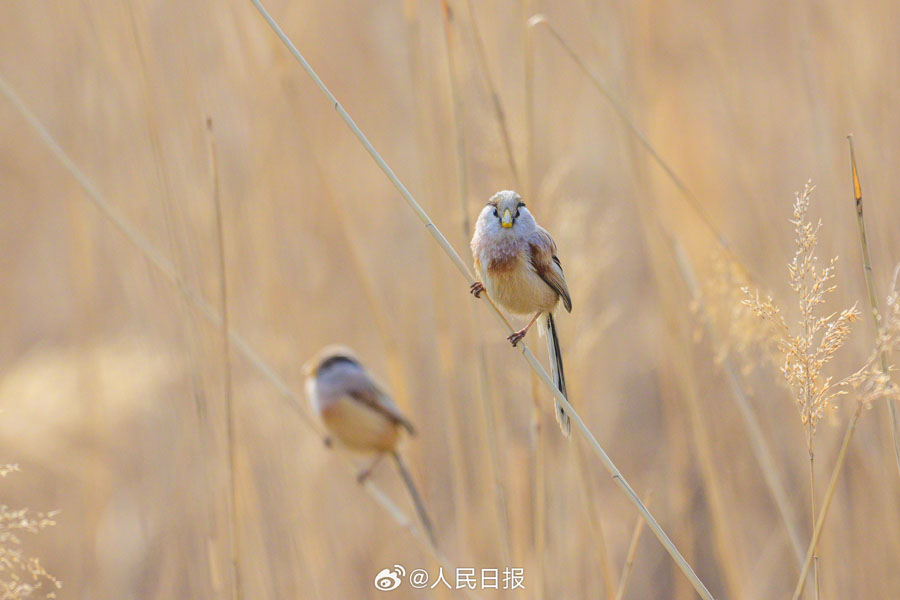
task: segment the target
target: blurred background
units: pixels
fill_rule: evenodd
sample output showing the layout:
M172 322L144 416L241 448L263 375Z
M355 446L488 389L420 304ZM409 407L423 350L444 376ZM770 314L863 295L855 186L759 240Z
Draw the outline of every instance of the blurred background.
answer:
M568 443L557 431L549 394L536 382L482 302L471 300L464 280L249 2L65 1L0 3L0 75L132 231L130 238L102 212L5 94L0 101L0 462L18 463L22 472L0 480L2 504L58 513L55 526L22 538L26 550L64 583L59 598L230 598L235 547L243 598L364 598L377 596L373 576L393 563L436 573L442 562L358 484L342 450L326 448L311 422L302 390L302 365L320 346L337 341L350 345L386 384L419 430L402 448L434 519L444 566L525 569L525 592L472 591L473 597L612 598L621 580L638 514L575 432ZM468 264L472 222L496 190L516 188L558 244L575 308L558 319L572 403L634 488L717 598L781 598L790 595L812 530L804 428L775 360L733 336L743 284L770 293L792 323L798 314L785 269L794 252L791 217L794 192L814 180L812 219L821 219L820 256L841 256L828 310L866 302L845 135L854 133L866 205L876 288L883 303L900 250L896 176L900 150L900 4L893 2L646 2L295 1L271 0L267 7ZM863 413L819 545L822 599L900 597L900 486L884 403ZM695 592L647 530L638 541L624 598L693 598ZM855 400L848 395L821 421L816 438L817 497L820 502ZM546 26L525 26L541 12L689 189L686 197ZM227 361L221 326L196 307L198 297L220 313L223 276L229 324L289 388L287 394L232 342ZM876 331L866 314L828 372L846 376L869 356ZM775 469L763 469L727 373L734 373L758 421ZM415 514L397 475L385 461L372 479L408 518ZM460 591L414 590L404 583L396 597L464 597ZM167 274L133 241L140 235L173 270ZM685 284L687 270L702 284L702 300ZM544 342L532 333L526 341L544 361ZM787 500L779 511L767 473ZM216 213L221 208L221 254Z

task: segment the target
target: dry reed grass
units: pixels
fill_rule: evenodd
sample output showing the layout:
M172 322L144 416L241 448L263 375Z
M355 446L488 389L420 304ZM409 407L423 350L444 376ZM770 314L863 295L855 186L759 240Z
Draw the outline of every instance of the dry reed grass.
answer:
M526 597L691 598L697 594L657 542L635 527L634 509L588 452L558 440L540 381L516 364L499 328L468 297L453 267L407 212L390 203L397 195L255 14L251 4L11 3L0 8L0 124L9 142L0 153L0 328L0 449L25 472L4 482L4 505L62 508L57 525L23 542L75 597L300 598L371 597L374 573L396 562L409 568L525 566ZM782 273L788 244L786 191L809 174L819 183L814 209L828 226L818 237L821 256L842 255L840 283L825 306L877 305L899 255L891 165L900 151L889 91L900 86L898 58L889 52L899 8L881 0L864 10L835 3L785 10L775 2L723 5L636 3L446 2L452 11L453 77L448 77L446 23L440 3L364 4L271 1L270 9L455 248L465 248L470 221L484 197L517 181L558 242L577 309L560 322L575 409L639 490L654 489L653 512L715 597L799 597L816 554L822 598L892 598L900 594L900 505L888 378L891 299L880 320L860 319L820 375L856 374L816 424L816 512L806 524L809 458L796 450L805 430L772 363L779 335L741 303L740 287L761 288L776 299L793 296ZM352 344L386 380L421 432L402 449L436 524L441 547L436 556L414 522L398 476L380 467L362 494L342 454L327 451L301 412L299 364L330 340ZM866 175L867 238L861 242L850 211L844 134L854 130ZM210 174L206 114L216 119L216 168ZM800 319L793 303L780 305L788 324ZM30 112L23 121L6 80ZM57 158L94 202L87 204ZM406 584L394 596L415 596Z

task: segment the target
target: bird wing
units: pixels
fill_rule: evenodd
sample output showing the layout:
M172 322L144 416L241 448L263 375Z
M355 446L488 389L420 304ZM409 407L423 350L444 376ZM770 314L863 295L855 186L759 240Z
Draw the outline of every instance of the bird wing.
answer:
M415 429L408 419L403 415L383 388L366 373L362 376L354 379L347 389L347 395L368 408L386 417L392 422L400 425L414 435Z
M567 312L571 312L572 305L571 299L560 260L556 254L556 245L547 231L539 227L536 234L530 243L530 262L536 273L553 289L559 294Z

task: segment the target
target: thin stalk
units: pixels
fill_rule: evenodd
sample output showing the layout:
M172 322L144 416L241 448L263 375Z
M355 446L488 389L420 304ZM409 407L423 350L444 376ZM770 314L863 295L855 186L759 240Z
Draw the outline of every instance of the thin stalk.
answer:
M155 247L102 195L96 186L73 161L43 124L21 100L0 75L0 91L23 117L60 163L74 178L92 203L109 222L115 226L149 263L183 295L188 302L214 327L221 327L222 317L199 293L196 289L187 284L172 262ZM324 443L327 435L312 416L302 408L305 404L300 397L250 343L233 328L229 328L228 334L231 347L247 361L260 376L273 386L279 396ZM421 543L426 552L447 569L455 572L455 567L437 548L430 544L425 535L394 501L369 478L362 486L378 505L415 539ZM358 469L344 456L348 473L355 478ZM462 590L469 596L468 590Z
M611 600L615 594L616 585L607 550L605 536L600 518L595 509L599 508L596 503L591 501L591 483L592 479L590 471L585 461L582 446L574 447L579 475L579 483L585 502L585 509L588 515L591 532L595 538L588 545L596 549L600 575L604 591L604 598ZM643 522L639 516L638 521Z
M533 455L532 467L532 520L533 552L534 558L537 562L537 598L542 599L546 597L547 574L545 570L546 560L545 546L546 542L546 506L547 502L546 485L546 452L543 447L545 438L540 413L536 405L532 409L532 417L530 433L531 450Z
M469 285L475 282L473 276L464 262L420 205L382 157L292 42L258 0L251 1L269 25L332 105L376 163L395 186L435 240L441 246ZM585 439L617 484L647 521L648 525L702 598L709 599L714 598L643 503L563 394L558 390L549 376L526 344L520 342L521 354L541 380L572 418ZM492 309L493 313L511 335L514 331L506 317L486 294L481 295Z
M466 240L471 230L468 207L468 175L463 117L463 104L457 80L458 74L455 58L455 41L452 24L454 15L448 0L441 0L446 47L449 88L450 86L456 153L456 161L457 187L462 239ZM491 480L494 486L494 510L498 536L501 541L501 550L504 559L508 564L511 560L511 546L509 520L505 499L505 491L500 476L500 462L497 447L493 416L485 394L481 393L479 397L482 415L481 421L490 458L489 467ZM487 376L488 370L482 342L480 342L481 350L478 354L481 371ZM469 314L473 324L477 322L477 318L471 310ZM486 386L478 388L484 390Z
M799 564L801 564L804 554L792 509L786 493L781 483L770 448L767 442L758 419L740 383L739 377L730 356L726 355L722 358L721 364L736 404L740 412L753 451L762 471L765 482L772 496ZM719 345L712 321L706 312L699 285L683 246L673 237L666 232L665 236L671 245L676 262L693 300L699 308L700 319L704 326L711 345L715 348Z
M532 20L529 16L533 11L533 0L523 0L523 9L525 18L524 43L524 77L525 87L524 91L525 107L526 143L526 160L525 164L526 182L526 194L531 194L532 189L532 175L534 167L534 46Z
M623 600L628 580L633 564L638 546L645 524L642 519L638 519L635 525L628 549L622 572L620 576L618 588L615 594L614 600ZM651 489L645 497L645 504L649 506L651 502L653 493Z
M450 487L453 499L454 533L459 540L465 540L472 529L470 522L470 508L467 496L467 482L471 479L467 472L460 421L465 417L459 404L450 401L450 380L455 368L447 318L446 294L443 287L445 283L438 262L442 260L437 248L429 246L428 258L431 262L432 286L432 299L437 320L436 333L441 379L440 389L442 397L439 403L445 412L446 428L446 438L449 442L452 481ZM416 143L419 150L429 146L424 132L435 129L428 126L427 114L423 100L429 95L423 88L422 51L419 34L419 17L415 0L406 0L404 4L411 84L415 98L416 114L415 125ZM430 153L419 151L415 153L420 163L417 170L420 174L420 185L427 189L444 189L434 179L435 170L429 159Z
M532 372L530 383L532 399L530 433L530 442L533 459L530 466L532 473L532 497L533 509L532 530L534 546L534 554L539 563L540 586L538 588L538 599L546 598L546 587L547 579L545 554L546 534L546 509L547 499L546 480L546 431L542 422L537 376ZM533 34L526 18L533 12L534 0L522 0L524 23L524 43L523 47L526 147L525 156L524 194L533 204L538 200L534 195L535 164L534 157L534 51Z
M854 194L865 281L876 337L881 326L881 318L873 278L869 247L865 225L863 206L863 200L856 162L852 134L847 136L849 143ZM900 420L895 398L887 397L886 402L888 407L895 458L900 473ZM886 355L882 352L880 356L880 367L884 376L891 377Z
M730 358L726 357L722 365L738 406L755 454L761 466L764 476L786 528L798 562L802 561L803 551L792 510L783 487L778 479L772 456L764 437L759 422L742 389ZM663 170L696 211L706 225L717 238L721 246L739 262L728 242L715 226L710 219L706 218L697 198L652 145L635 123L626 109L615 97L611 90L593 74L582 58L543 15L536 15L529 20L529 29L543 24L604 97L608 100L625 124L648 153ZM690 264L679 259L680 266L689 286L693 287L692 295L699 300L699 288L692 273L683 268ZM715 338L711 322L706 318L704 322L711 339ZM671 244L674 238L667 236ZM660 223L664 232L665 227Z
M836 483L845 461L848 449L856 428L861 413L862 403L857 403L856 409L847 427L835 467L832 472L821 509L814 523L814 531L806 555L793 595L793 600L799 600L804 588L810 567L814 560L815 551L836 487Z
M505 150L509 167L516 189L520 187L521 181L517 167L506 117L495 82L488 63L484 40L479 27L472 0L466 0L470 20L475 40L476 53L491 97L493 111L499 127Z
M737 255L730 241L717 227L697 197L651 144L646 136L637 126L624 106L611 91L590 69L582 58L544 15L538 14L531 17L528 22L529 28L534 28L542 24L588 78L601 95L609 102L622 121L658 165L663 170L679 191L711 234L715 237L722 248L755 280L759 279L750 269L746 262Z
M463 232L469 232L471 228L468 212L468 177L466 157L465 138L462 117L462 102L457 83L457 70L455 58L455 48L452 25L453 13L447 0L441 0L442 13L446 46L448 78L451 95L451 117L454 124L454 136L457 166L456 170L457 178L457 185L461 210Z
M744 563L738 557L734 542L735 537L733 533L734 519L729 517L723 493L723 488L716 465L716 458L709 432L699 400L699 391L693 376L696 370L690 351L674 352L673 361L675 377L681 392L681 396L688 420L690 437L694 451L694 459L699 470L703 493L708 507L712 528L713 552L723 574L723 579L730 598L738 599L743 597L740 565ZM683 328L673 324L671 334L675 339L690 340L690 336Z
M816 520L817 515L816 508L815 482L814 467L814 441L813 426L810 422L807 426L807 440L809 455L809 472L810 492L811 514L812 524L814 532L810 546L812 548L815 589L815 600L819 599L819 569L817 551L817 546L818 538L815 534Z
M223 225L216 151L213 135L212 119L207 119L208 145L217 238L217 253L220 289L220 301L219 312L221 316L223 380L226 416L227 476L229 491L229 515L231 551L232 582L232 598L238 600L243 597L241 584L240 567L241 552L238 523L237 498L237 483L235 469L236 446L235 441L235 416L233 408L233 397L231 355L229 337L229 318Z

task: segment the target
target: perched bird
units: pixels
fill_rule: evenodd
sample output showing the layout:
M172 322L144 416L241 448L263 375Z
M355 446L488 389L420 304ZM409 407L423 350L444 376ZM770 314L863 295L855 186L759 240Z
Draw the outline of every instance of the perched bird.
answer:
M402 430L415 435L414 427L401 412L384 389L359 361L353 351L344 346L332 345L321 350L304 365L305 391L313 411L318 415L328 432L347 448L353 451L375 455L372 463L357 476L361 484L385 454L391 455L408 490L428 536L434 542L432 525L412 478L397 449Z
M512 313L533 316L524 328L507 337L514 347L536 321L541 331L545 329L553 379L560 392L567 397L563 365L553 312L561 299L566 310L571 313L571 300L561 264L556 254L556 245L547 231L538 225L519 195L513 191L500 191L491 198L479 216L471 243L477 280L469 289L477 298L483 290L498 304ZM570 435L570 418L561 405L556 402L556 416L564 435Z

